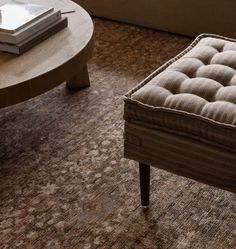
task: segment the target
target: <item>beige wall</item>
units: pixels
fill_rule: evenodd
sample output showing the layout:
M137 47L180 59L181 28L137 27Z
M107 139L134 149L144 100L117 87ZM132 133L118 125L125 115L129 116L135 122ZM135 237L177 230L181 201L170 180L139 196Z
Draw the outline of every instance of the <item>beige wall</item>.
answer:
M234 38L236 38L236 0L74 0L88 11L92 15L139 25L167 31L191 36L195 36L201 33L213 33L223 35Z

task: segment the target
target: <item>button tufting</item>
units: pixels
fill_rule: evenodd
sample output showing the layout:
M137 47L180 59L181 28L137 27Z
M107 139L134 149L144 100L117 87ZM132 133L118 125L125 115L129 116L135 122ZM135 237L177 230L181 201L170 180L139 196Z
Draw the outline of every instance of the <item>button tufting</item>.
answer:
M153 123L154 125L163 126L179 131L192 134L215 141L217 136L216 134L220 135L220 142L224 144L236 147L236 132L232 135L226 137L224 127L236 126L236 42L229 41L225 39L210 37L206 37L201 39L196 43L179 58L173 60L168 63L165 69L159 72L141 87L133 91L129 98L139 103L139 108L146 107L139 115L137 110L135 114L135 119L145 123ZM216 141L219 142L219 135ZM219 131L221 125L223 128Z
M214 55L211 60L210 63L211 64L217 64L227 66L235 70L236 70L236 51L230 51L228 50Z
M214 80L218 82L224 86L228 86L227 85L230 81L230 80L235 74L236 73L235 70L229 67L224 65L212 64L199 68L199 69L196 74L196 77L203 77Z

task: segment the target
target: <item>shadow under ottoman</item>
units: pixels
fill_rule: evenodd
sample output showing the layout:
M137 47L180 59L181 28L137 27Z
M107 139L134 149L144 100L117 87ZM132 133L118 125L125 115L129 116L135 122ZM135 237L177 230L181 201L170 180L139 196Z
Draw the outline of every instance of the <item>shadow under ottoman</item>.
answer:
M139 161L141 192L141 203L144 207L149 205L149 195L150 165L211 185L236 193L236 40L209 34L202 34L196 38L190 46L181 53L158 69L151 75L126 95L124 114L125 123L124 142L124 157Z

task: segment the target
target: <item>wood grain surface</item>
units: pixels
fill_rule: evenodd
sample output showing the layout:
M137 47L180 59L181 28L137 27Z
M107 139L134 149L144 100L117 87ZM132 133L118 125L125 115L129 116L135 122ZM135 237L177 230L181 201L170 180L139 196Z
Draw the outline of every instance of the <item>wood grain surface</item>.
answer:
M93 24L91 19L87 12L78 5L69 0L38 0L33 2L52 6L56 9L60 9L62 12L75 11L75 12L62 15L68 17L68 27L47 39L24 54L20 56L0 52L0 107L3 107L17 103L33 97L51 89L64 81L69 81L75 77L78 79L80 75L80 71L82 71L82 79L85 78L83 71L89 58L91 57L93 45ZM1 5L7 1L0 0ZM82 82L77 80L78 84ZM85 85L89 85L87 81ZM77 84L77 90L79 87Z

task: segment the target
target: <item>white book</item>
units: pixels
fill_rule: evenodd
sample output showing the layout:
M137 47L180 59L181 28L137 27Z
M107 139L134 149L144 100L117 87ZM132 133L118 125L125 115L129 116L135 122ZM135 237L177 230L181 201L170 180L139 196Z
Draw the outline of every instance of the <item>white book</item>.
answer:
M61 18L61 11L54 11L56 12L51 12L43 17L25 27L21 29L15 33L10 33L0 32L0 42L15 44L20 42L34 34L42 29L55 22Z
M21 54L27 51L38 44L42 42L62 29L66 27L68 23L67 21L68 21L66 17L60 19L59 20L52 24L47 26L45 29L41 30L35 34L23 41L22 42L15 45L11 44L4 43L0 43L0 51L9 52L15 54Z
M2 32L13 33L18 31L31 23L52 11L53 11L53 7L29 3L25 3L17 1L12 1L10 2L5 4L1 6L0 7L0 32Z

